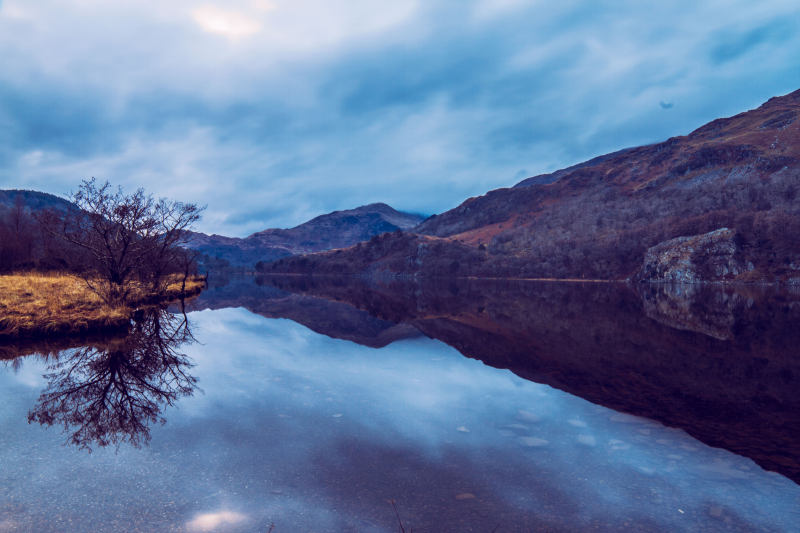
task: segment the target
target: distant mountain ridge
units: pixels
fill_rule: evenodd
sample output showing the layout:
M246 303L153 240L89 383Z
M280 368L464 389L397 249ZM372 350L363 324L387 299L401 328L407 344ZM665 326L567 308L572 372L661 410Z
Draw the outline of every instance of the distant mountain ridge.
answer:
M786 281L800 284L800 220L800 90L784 96L773 98L754 110L711 122L689 134L655 144L620 150L550 174L532 177L512 187L490 191L440 215L434 215L406 234L386 236L347 250L282 260L265 271L399 275L620 279L626 278L693 281ZM703 249L699 252L677 237L693 238Z
M62 210L69 209L73 209L74 205L69 201L52 194L31 190L9 189L7 190L0 190L0 211L10 210L15 208L19 204L30 212L34 212L49 208L53 208Z
M238 238L219 235L208 235L198 232L189 232L187 246L198 251L205 256L205 261L215 266L230 265L252 269L258 261L268 262L281 257L345 247L367 240L382 233L409 229L419 224L425 216L397 211L385 203L374 203L352 209L337 211L321 215L295 227L287 229L267 229L253 234L245 238ZM51 194L37 191L9 189L0 191L0 231L4 225L11 225L10 219L18 209L26 218L46 209L68 210L76 208L70 201Z
M411 229L423 220L424 216L397 211L384 203L374 203L352 209L337 211L321 215L295 227L287 229L267 229L253 234L245 238L237 238L197 233L192 233L187 246L214 258L226 261L233 265L253 266L258 261L268 262L281 257L346 247L383 233Z
M427 218L397 211L382 203L322 215L293 228L263 230L243 239L192 233L188 243L209 262L250 268L259 263L259 271L397 276L458 276L698 281L785 282L800 286L800 175L800 90L771 99L756 109L711 122L688 134L650 145L625 149L473 198L444 213ZM26 209L35 210L44 205L70 205L54 196L22 191L3 191L0 197L0 216L22 195Z
M248 238L264 246L284 247L294 254L343 247L367 240L380 233L409 229L419 224L425 218L419 215L400 212L383 203L374 203L353 209L338 211L318 216L309 221L290 229L269 229L255 233Z

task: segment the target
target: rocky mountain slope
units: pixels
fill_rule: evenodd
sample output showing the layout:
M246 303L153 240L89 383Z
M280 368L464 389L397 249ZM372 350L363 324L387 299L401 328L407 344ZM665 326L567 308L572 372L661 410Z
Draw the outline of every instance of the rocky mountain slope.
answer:
M706 261L698 254L686 264L694 280L789 281L800 283L800 201L800 90L784 96L772 98L757 109L728 118L718 119L685 136L671 138L665 142L618 151L547 175L532 177L512 187L490 191L440 215L431 217L405 235L389 235L347 250L279 261L266 271L414 274L435 276L458 275L617 279L655 279L671 269L647 268L644 263L647 253L681 255L670 247L685 242L671 240L730 230L728 261L737 269L695 267L693 261ZM651 257L650 264L665 262L666 258Z
M210 257L226 261L233 265L242 265L252 267L257 261L270 261L282 257L350 246L382 233L410 229L424 220L422 216L400 212L383 203L375 203L348 210L337 211L322 215L290 229L269 229L255 233L243 239L198 233L192 233L188 246Z

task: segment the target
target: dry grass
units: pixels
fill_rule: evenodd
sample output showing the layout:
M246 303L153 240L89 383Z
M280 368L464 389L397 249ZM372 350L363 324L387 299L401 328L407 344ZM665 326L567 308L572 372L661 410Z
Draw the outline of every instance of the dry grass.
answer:
M156 295L139 286L132 288L128 306L108 306L98 295L91 291L83 279L70 274L34 273L29 272L0 276L0 338L16 338L21 337L67 335L127 327L135 306L145 303L151 303L178 298L181 293L180 278L170 284L166 294ZM186 292L193 295L203 288L204 280L197 278L186 281Z

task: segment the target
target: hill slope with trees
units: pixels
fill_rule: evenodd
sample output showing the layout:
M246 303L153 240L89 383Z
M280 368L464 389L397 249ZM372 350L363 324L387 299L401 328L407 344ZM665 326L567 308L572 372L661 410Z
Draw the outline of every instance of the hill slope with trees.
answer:
M282 257L346 247L383 233L410 229L420 223L424 217L415 214L400 212L383 203L375 203L352 209L337 211L321 215L295 227L287 229L267 229L253 234L245 238L239 238L193 233L187 245L213 260L219 260L234 266L245 266L251 268L258 262L268 262Z
M370 243L339 251L282 260L265 267L264 272L373 273L409 275L619 279L778 281L800 282L800 201L800 90L784 96L771 99L755 110L713 121L685 136L671 138L661 143L622 150L546 175L532 177L510 188L498 189L466 201L450 211L429 218L410 232L376 237ZM701 249L683 246L679 237L695 238Z

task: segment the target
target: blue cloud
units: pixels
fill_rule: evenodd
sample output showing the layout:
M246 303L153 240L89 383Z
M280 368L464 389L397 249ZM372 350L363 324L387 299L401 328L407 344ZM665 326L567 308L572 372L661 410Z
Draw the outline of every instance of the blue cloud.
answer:
M527 4L491 11L482 3L442 2L420 6L405 17L384 19L381 11L349 13L352 19L377 20L377 30L349 27L329 12L323 25L305 1L279 6L262 17L288 15L274 24L251 13L264 27L263 32L234 40L200 31L179 5L124 2L93 11L49 0L20 5L0 11L0 53L7 60L0 77L0 187L30 187L59 193L72 188L81 177L95 175L128 186L142 186L156 193L209 205L201 229L240 236L270 226L291 226L323 212L380 200L410 211L437 213L488 189L515 184L520 167L539 174L630 145L651 143L691 130L713 118L733 114L800 87L800 38L788 22L800 13L795 3L678 2L653 7L634 2L600 3L577 0L559 5ZM665 114L652 102L682 102ZM225 9L247 9L253 3L231 1Z
M796 25L793 20L782 18L774 20L767 24L756 28L747 28L737 31L725 31L718 37L719 43L713 46L710 52L712 61L716 64L721 64L735 60L763 45L776 46L791 38L796 31Z

